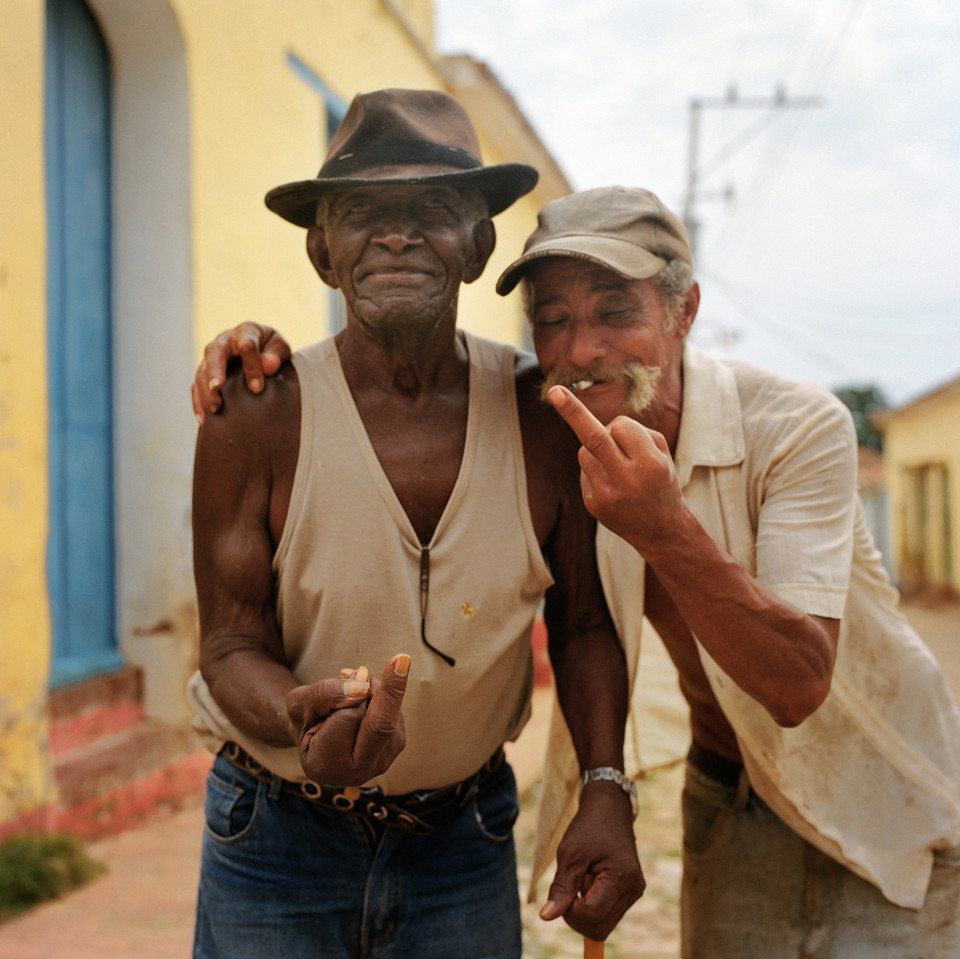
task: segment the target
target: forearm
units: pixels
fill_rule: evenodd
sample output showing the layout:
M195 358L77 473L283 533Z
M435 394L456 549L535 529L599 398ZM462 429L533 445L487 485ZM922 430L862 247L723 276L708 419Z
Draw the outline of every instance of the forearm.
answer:
M212 696L228 718L240 731L268 745L283 748L297 745L299 731L291 720L286 707L286 695L300 684L288 668L260 649L240 648L220 657L201 661L201 670Z
M623 745L628 703L628 687L625 658L612 630L598 628L582 632L570 639L550 640L550 655L555 678L558 701L570 732L581 770L609 765L623 770Z
M633 902L642 894L645 885L634 840L632 800L618 783L600 779L581 789L577 810L557 848L557 871L540 917L548 921L562 915L574 929L592 938L604 940ZM628 687L624 657L611 628L581 632L565 642L551 640L551 656L555 670L558 698L572 737L581 772L605 766L623 770L623 738L627 709Z
M690 630L710 656L738 686L762 704L777 722L786 726L797 725L818 707L828 693L835 655L835 631L825 627L826 621L805 614L767 589L751 576L716 542L687 508L682 511L670 534L653 540L632 539L631 544L640 552L676 606Z

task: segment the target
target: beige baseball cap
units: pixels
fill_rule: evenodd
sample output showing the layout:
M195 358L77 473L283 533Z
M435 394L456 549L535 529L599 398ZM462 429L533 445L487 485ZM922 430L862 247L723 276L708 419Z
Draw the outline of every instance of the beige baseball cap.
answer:
M546 204L539 213L537 227L526 242L523 255L511 264L500 276L496 287L498 294L505 295L516 286L530 262L547 256L566 256L591 261L611 269L629 279L644 279L655 275L672 259L680 259L692 266L692 254L685 226L652 192L643 189L616 186L599 188L573 194Z

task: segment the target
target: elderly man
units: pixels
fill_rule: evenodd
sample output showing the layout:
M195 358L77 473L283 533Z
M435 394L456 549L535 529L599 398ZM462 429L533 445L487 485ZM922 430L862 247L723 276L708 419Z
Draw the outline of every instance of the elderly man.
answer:
M700 303L686 234L679 220L647 191L608 187L548 203L524 251L497 283L504 295L521 282L544 379L543 394L580 437L581 493L599 521L598 556L609 605L635 671L642 618L652 622L677 666L682 692L689 705L692 737L683 796L682 956L747 959L957 957L960 952L960 717L931 654L902 618L864 521L856 490L856 441L848 412L828 392L736 362L719 361L686 341ZM556 723L542 816L540 869L570 811L577 764L561 723Z
M960 955L960 719L933 658L902 618L867 530L856 492L856 442L848 411L827 392L735 362L719 362L685 341L700 305L685 234L677 218L648 192L612 189L592 191L547 205L525 251L498 281L501 293L523 282L546 396L581 438L582 491L587 506L603 525L597 547L611 610L623 637L632 637L641 611L656 629L675 662L690 710L692 739L684 795L683 957L943 957Z
M201 628L200 667L189 687L200 737L217 756L208 784L194 956L201 957L519 957L520 923L512 827L517 811L516 786L501 746L518 734L529 714L532 682L531 627L543 595L559 695L585 777L580 811L567 833L544 916L561 916L591 938L604 939L644 886L632 836L633 799L621 771L627 683L623 656L603 600L593 549L595 526L579 496L574 437L537 398L535 365L514 351L456 330L458 288L478 278L494 246L491 218L533 187L537 173L522 164L482 167L476 137L465 112L451 97L430 91L387 90L356 97L316 178L270 190L267 207L305 230L308 256L323 282L344 292L349 316L343 332L294 355L256 400L232 377L225 382L223 411L199 430L194 479L195 569Z

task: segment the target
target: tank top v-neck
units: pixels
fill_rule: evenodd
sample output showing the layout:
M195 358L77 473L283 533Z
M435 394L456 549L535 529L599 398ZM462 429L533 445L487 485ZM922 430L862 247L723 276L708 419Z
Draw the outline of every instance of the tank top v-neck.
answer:
M462 332L469 356L469 396L465 443L458 477L429 544L420 542L374 451L344 376L334 341L316 343L293 356L301 388L300 450L285 528L274 559L277 610L288 663L302 683L337 676L341 668L366 665L375 677L394 653L409 652L412 662L403 708L407 746L388 771L370 783L391 794L441 787L463 779L478 769L501 744L516 738L529 716L533 673L529 634L541 599L553 580L537 541L530 514L515 389L513 349ZM296 750L268 747L234 730L222 714L204 723L217 740L233 739L280 777L304 780ZM455 665L423 644L421 626L428 641ZM423 580L425 550L429 551L427 580Z

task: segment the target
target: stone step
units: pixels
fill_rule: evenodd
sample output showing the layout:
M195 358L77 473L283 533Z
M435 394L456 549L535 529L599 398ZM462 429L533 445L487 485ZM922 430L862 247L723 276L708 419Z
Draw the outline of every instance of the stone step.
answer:
M542 618L538 616L534 623L531 639L534 661L534 681L537 688L550 687L552 679L552 668L549 660L548 645L548 637L546 627Z
M50 829L70 831L89 840L120 832L162 812L196 799L212 763L210 754L199 748L190 728L143 722L111 735L106 735L60 755L55 761L54 772L58 797L56 808L49 811Z
M62 755L54 763L54 772L61 804L73 805L110 792L119 786L143 776L166 764L192 752L197 745L189 728L170 727L145 722L109 736L105 736Z
M134 666L127 666L118 670L86 679L52 690L49 698L50 734L50 751L55 758L144 722L142 670Z
M88 840L121 832L169 808L177 808L188 801L196 801L213 758L199 747L189 725L154 722L144 718L142 669L133 665L54 689L49 696L50 750L57 798L54 803L25 816L22 822L5 824L5 832L35 829L46 831L70 831Z

